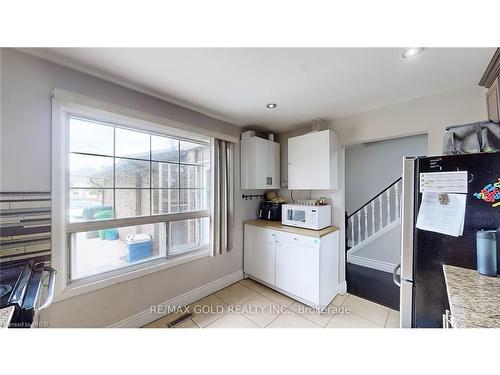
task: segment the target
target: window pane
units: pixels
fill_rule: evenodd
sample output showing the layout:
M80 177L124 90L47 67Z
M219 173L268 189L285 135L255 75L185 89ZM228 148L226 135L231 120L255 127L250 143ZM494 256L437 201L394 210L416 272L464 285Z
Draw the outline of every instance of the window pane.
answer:
M202 210L201 194L202 190L200 189L180 189L180 212L184 212L197 211Z
M152 189L152 194L153 214L179 213L179 190L175 189Z
M69 121L70 125L70 152L78 152L113 156L113 135L114 127L76 118L70 117Z
M179 185L179 165L177 164L164 163L152 162L152 187L157 188L177 188Z
M118 228L112 228L101 230L77 233L71 235L71 279L74 280L150 260L157 258L165 255L166 232L164 223L151 224Z
M121 218L143 216L150 215L150 193L149 189L116 189L115 194L116 214L117 218Z
M203 160L203 151L206 146L201 144L188 142L184 141L180 141L180 162L183 163L197 164L201 164Z
M180 165L180 188L202 188L202 178L201 174L202 168L198 166L184 165Z
M150 158L150 135L146 133L118 128L116 128L116 146L115 156L130 157L149 160Z
M115 158L115 183L117 188L148 188L150 185L150 162L148 161Z
M100 220L110 219L113 218L113 189L70 189L69 196L70 203L69 206L70 222L76 222Z
M203 246L207 246L209 242L209 218L202 218L200 219L193 219L170 222L169 225L169 243L168 256L171 257L195 250Z
M158 136L152 135L151 137L152 159L155 160L169 162L179 162L179 140Z
M104 187L113 187L113 158L109 157L75 154L70 154L70 187L91 187L95 188Z
M212 171L210 167L206 168L207 167L203 167L202 172L202 188L206 189L210 189L211 187L211 185Z

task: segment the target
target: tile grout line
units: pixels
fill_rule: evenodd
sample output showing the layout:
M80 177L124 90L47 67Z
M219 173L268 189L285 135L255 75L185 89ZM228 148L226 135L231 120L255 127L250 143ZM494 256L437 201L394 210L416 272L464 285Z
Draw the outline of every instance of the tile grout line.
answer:
M384 324L383 328L387 328L387 325L390 313L390 310L389 310Z
M379 325L381 324L371 319L361 315L354 312L350 312L350 313L369 321L375 324L381 328L385 328L385 323L387 322L388 316L386 317L384 325ZM388 315L390 312L390 308L387 307L376 303L358 296L353 296L355 297L376 305L384 308L387 309ZM351 295L349 295L346 299L342 305L343 306Z

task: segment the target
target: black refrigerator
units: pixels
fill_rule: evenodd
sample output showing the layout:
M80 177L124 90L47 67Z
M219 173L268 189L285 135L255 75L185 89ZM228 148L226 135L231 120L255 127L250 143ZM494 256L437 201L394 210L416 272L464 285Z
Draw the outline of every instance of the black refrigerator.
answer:
M403 167L402 216L402 238L400 310L401 328L442 328L442 316L449 307L442 265L446 264L476 270L476 231L500 228L500 200L490 194L486 197L485 192L495 191L498 198L500 172L500 153L480 153L476 154L451 155L432 157L405 158ZM463 234L457 237L415 228L422 197L420 190L420 181L421 173L448 172L467 171L467 182L466 205Z

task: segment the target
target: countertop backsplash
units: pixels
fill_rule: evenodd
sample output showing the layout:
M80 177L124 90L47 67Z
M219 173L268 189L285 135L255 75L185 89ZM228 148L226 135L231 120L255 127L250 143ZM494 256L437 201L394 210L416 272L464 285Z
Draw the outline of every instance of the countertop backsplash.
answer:
M51 251L51 192L0 192L0 262L3 262L28 258L49 255Z

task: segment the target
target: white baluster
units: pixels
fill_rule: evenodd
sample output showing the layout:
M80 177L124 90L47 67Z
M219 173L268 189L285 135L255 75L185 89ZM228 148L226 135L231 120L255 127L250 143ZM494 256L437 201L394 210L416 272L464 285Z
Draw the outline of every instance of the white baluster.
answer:
M364 210L365 228L364 233L365 231L365 237L363 238L367 239L368 237L368 205L365 205Z
M376 229L375 222L375 200L372 200L371 204L372 216L372 235L375 234Z
M391 215L390 209L391 205L390 198L390 188L386 190L387 200L387 225L391 224L390 223Z
M351 247L354 247L355 243L354 245L355 238L354 225L354 216L351 216Z
M400 217L399 210L399 182L397 182L394 187L395 195L395 219L397 219Z
M361 211L359 211L357 212L358 226L358 240L357 244L359 244L361 241Z
M383 226L383 195L379 195L379 230L381 230Z

